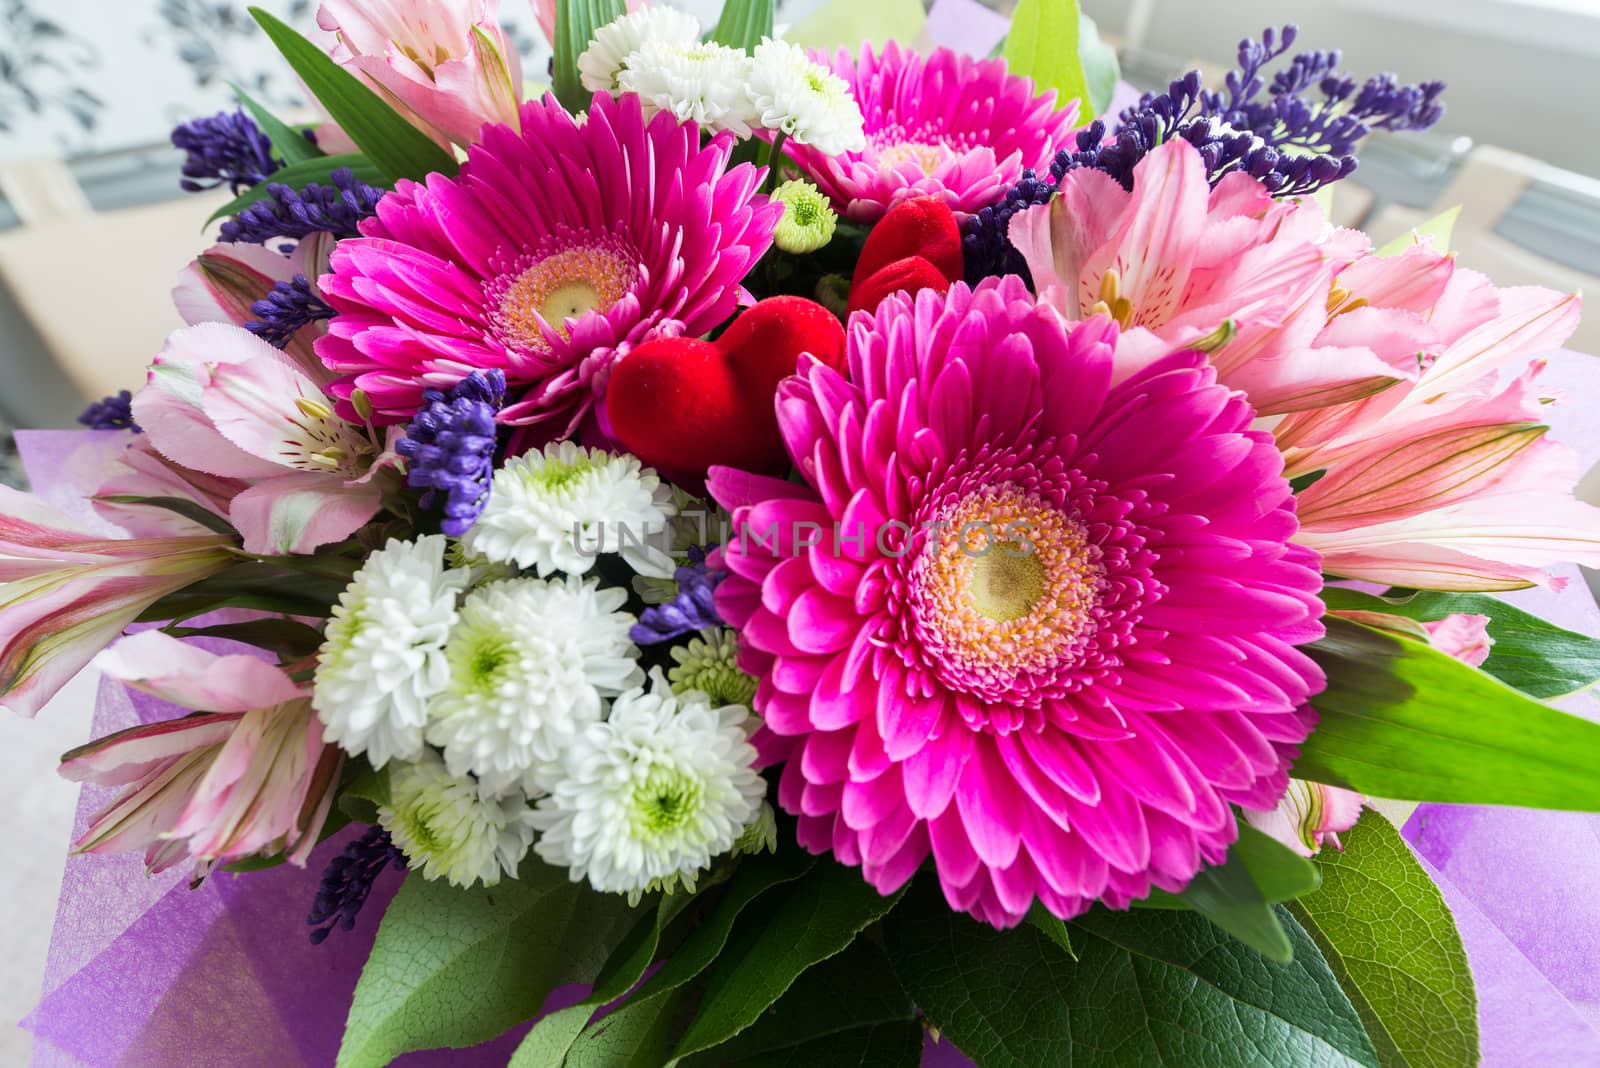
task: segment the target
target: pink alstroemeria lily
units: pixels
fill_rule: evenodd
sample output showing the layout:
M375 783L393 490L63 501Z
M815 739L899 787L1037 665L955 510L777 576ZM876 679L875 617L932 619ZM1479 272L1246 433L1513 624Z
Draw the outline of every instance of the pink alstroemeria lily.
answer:
M1357 233L1331 229L1314 203L1274 200L1260 183L1242 173L1227 176L1212 190L1197 149L1178 139L1155 150L1137 165L1131 194L1105 174L1088 169L1068 172L1052 202L1021 211L1010 223L1009 238L1027 261L1042 302L1074 320L1108 313L1124 327L1118 347L1118 376L1125 377L1175 349L1191 347L1209 351L1223 383L1246 392L1259 413L1271 415L1357 399L1416 375L1415 354L1433 335L1428 323L1406 311L1372 304L1330 321L1327 307L1335 276L1366 249L1366 239Z
M319 27L338 35L330 53L333 59L361 76L441 145L474 143L485 123L507 124L517 129L522 77L518 52L497 20L501 0L459 0L446 4L428 0L324 0L316 14Z
M216 478L241 480L248 485L230 500L227 517L242 536L245 551L266 554L305 553L349 536L370 520L380 507L384 489L376 476L394 464L393 453L375 443L367 430L342 421L317 383L270 345L241 328L218 323L205 323L174 332L151 367L147 386L134 398L133 411L155 449L178 465Z
M36 496L0 486L0 707L33 716L109 642L155 602L223 569L232 561L231 538L209 533L147 538L117 538L73 521Z
M283 670L249 655L214 655L154 630L118 641L95 661L105 674L202 714L120 731L65 754L59 772L69 779L127 788L95 818L74 847L80 852L107 853L143 848L147 866L156 873L192 857L198 882L215 866L253 855L285 852L289 861L302 867L326 820L343 760L339 748L326 743L306 689L294 683Z
M219 243L201 254L181 271L172 295L176 308L187 324L219 322L242 326L262 318L251 309L253 304L267 297L278 282L292 282L298 275L307 279L313 293L320 295L316 280L328 270L330 255L335 243L332 234L318 233L299 240L288 256L264 245L245 243ZM282 350L294 365L321 386L336 377L314 354L314 339L326 332L326 323L318 322L299 329Z

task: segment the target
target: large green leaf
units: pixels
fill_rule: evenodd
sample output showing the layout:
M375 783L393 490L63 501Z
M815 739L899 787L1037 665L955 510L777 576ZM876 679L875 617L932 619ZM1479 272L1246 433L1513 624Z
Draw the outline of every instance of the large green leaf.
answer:
M452 175L458 170L456 160L351 73L338 65L320 48L273 15L254 6L250 13L330 116L384 175L391 179L407 178L420 179L432 171Z
M1479 1062L1476 996L1468 960L1450 912L1439 891L1393 826L1378 814L1369 812L1343 838L1344 852L1326 850L1318 857L1324 874L1322 889L1298 900L1290 909L1319 947L1363 1019L1384 1068L1454 1068Z
M1556 626L1490 595L1420 591L1400 599L1373 596L1356 590L1328 587L1323 592L1328 609L1382 612L1424 622L1435 621L1455 612L1489 616L1488 632L1494 643L1482 670L1526 694L1544 700L1586 689L1600 679L1600 641Z
M354 995L338 1060L338 1068L379 1068L401 1054L422 1048L473 1046L534 1015L550 991L560 984L590 982L638 915L620 895L600 895L570 881L567 872L533 859L524 865L519 877L492 888L463 889L414 875L407 879L385 914Z
M922 878L884 923L886 944L897 975L929 1020L983 1068L1050 1068L1089 1065L1226 1065L1230 1068L1350 1068L1378 1063L1355 1011L1314 944L1291 916L1279 914L1295 955L1292 964L1272 963L1191 912L1093 910L1070 923L1079 958L1076 964L1050 938L1027 925L1001 933L951 911L932 879Z
M764 39L774 36L774 0L725 0L719 20L712 34L712 41L735 48L752 49Z
M1294 776L1394 799L1600 811L1600 726L1537 702L1488 675L1418 641L1329 616L1326 637L1307 649L1328 675L1328 687L1311 701L1321 718L1294 765Z
M578 58L586 51L593 39L595 31L627 13L625 0L557 0L553 65L552 89L558 100L571 112L586 111L592 96L582 85L577 65Z
M791 26L784 36L786 40L808 48L833 49L842 46L854 54L864 43L879 48L890 40L909 45L916 41L926 21L926 11L920 0L830 0Z
M642 976L654 958L663 931L691 895L681 892L661 897L657 907L643 915L601 968L589 997L576 1004L549 1014L537 1021L511 1058L508 1068L540 1068L560 1064L596 1009L626 993Z
M796 848L744 859L711 914L699 924L656 973L642 984L623 1006L583 1030L571 1046L566 1062L567 1068L622 1068L626 1066L653 1068L665 1062L683 1021L680 1017L693 1007L683 988L718 959L742 910L768 891L801 878L815 866L816 858Z
M1094 106L1079 50L1080 16L1076 0L1019 0L1013 15L1003 54L1012 73L1032 78L1039 90L1056 89L1058 106L1065 106L1069 101L1078 100L1080 112L1086 118L1092 115Z
M271 142L276 152L285 165L321 157L327 155L306 137L302 129L293 127L279 119L253 98L240 86L233 83L232 87L236 96Z
M207 224L220 218L235 216L252 204L269 197L269 185L282 184L298 190L313 182L325 184L330 183L332 171L344 168L350 169L357 180L366 184L380 186L388 184L384 174L363 154L343 154L330 156L322 156L289 164L275 172L266 182L259 183L217 209L207 218Z
M694 1019L675 1051L681 1057L718 1045L753 1023L807 968L842 951L861 931L891 911L901 894L882 895L863 879L859 870L834 863L822 863L807 876L762 899L741 922L709 973L707 988Z
M921 1063L922 1029L910 998L904 993L882 950L867 939L857 939L847 950L806 971L765 1015L730 1041L682 1060L680 1068L807 1068L818 1065L850 1065L862 1068L915 1068Z

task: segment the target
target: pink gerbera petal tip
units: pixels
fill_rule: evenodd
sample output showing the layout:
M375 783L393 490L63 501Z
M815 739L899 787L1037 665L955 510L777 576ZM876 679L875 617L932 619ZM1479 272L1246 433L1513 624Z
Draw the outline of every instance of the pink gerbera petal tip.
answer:
M717 606L742 633L742 666L758 675L763 753L785 761L779 802L798 817L801 844L859 866L885 893L902 884L931 853L949 903L1002 927L1018 922L1036 899L1064 918L1099 900L1119 908L1157 888L1180 890L1204 864L1220 862L1237 833L1232 803L1271 806L1286 788L1289 762L1313 723L1304 703L1323 683L1319 670L1296 646L1321 635L1315 555L1288 542L1296 529L1293 498L1270 436L1251 429L1254 412L1196 353L1177 353L1112 386L1117 329L1105 317L1070 326L1011 279L887 299L874 315L856 314L850 326L849 377L817 364L781 387L778 410L788 446L809 487L714 468L709 489L735 517Z

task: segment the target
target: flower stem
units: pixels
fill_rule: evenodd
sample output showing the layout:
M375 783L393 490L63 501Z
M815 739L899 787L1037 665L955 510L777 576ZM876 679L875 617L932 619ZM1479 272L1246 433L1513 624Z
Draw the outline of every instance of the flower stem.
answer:
M766 181L764 191L770 193L779 183L779 177L783 160L782 154L787 135L781 130L776 133L767 155L767 164L769 171Z

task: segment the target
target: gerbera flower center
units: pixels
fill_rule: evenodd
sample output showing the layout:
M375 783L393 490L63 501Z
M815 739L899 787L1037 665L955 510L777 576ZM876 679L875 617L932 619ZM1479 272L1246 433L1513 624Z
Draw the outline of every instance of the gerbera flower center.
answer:
M1083 523L1013 484L1001 484L969 493L943 512L910 573L923 636L949 679L954 675L976 693L1007 685L1020 673L1054 670L1070 659L1095 629L1103 575L1098 547L1093 544Z
M972 147L970 136L936 128L932 122L909 128L895 122L878 130L871 138L879 162L893 167L909 162L929 176L942 165Z
M553 335L565 341L572 335L568 321L610 309L631 291L640 276L637 255L620 239L608 236L590 240L558 241L556 248L517 257L504 271L486 285L490 322L501 341L509 346L535 352L550 351Z

